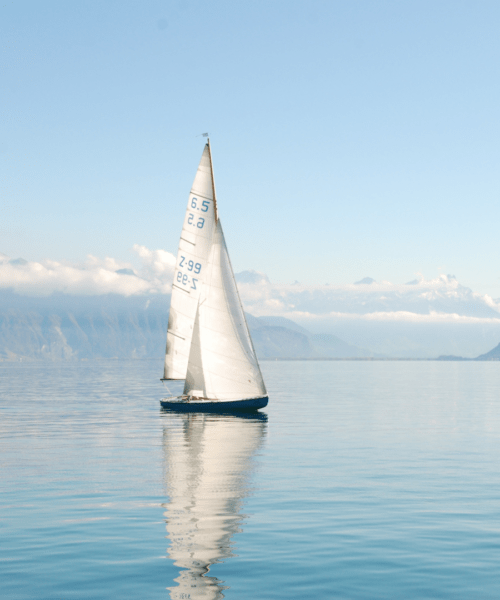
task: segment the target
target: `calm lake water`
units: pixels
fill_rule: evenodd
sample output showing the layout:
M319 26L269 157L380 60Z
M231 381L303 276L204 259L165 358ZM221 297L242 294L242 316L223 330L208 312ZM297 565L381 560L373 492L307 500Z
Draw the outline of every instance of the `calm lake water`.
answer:
M500 598L500 363L392 362L262 362L271 401L257 417L170 414L160 410L162 361L107 361L70 364L0 364L0 597L8 599L238 599L496 599Z

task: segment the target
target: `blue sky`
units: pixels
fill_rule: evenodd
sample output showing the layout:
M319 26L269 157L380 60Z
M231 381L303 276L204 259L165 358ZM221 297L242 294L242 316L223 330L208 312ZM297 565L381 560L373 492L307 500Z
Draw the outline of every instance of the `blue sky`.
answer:
M455 274L462 284L500 298L498 231L500 212L500 76L500 2L425 1L263 2L183 2L143 1L69 2L17 0L0 5L1 114L0 121L0 251L12 257L78 261L90 254L131 261L133 244L176 252L187 197L203 147L202 131L211 133L220 213L235 271L254 269L266 272L273 282L348 283L366 276L402 284L420 272L429 279L441 272Z

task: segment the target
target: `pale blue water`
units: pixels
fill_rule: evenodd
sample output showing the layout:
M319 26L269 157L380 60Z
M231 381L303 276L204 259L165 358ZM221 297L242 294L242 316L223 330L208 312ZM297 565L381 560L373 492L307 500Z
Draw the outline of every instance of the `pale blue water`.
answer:
M160 360L71 364L0 364L0 597L11 599L211 598L246 599L421 599L425 598L486 599L500 598L500 363L390 362L262 362L271 402L260 418L201 415L182 416L160 412Z

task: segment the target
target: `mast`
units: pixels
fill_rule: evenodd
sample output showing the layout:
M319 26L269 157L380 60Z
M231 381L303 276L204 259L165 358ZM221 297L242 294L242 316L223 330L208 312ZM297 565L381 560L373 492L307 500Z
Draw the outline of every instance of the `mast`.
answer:
M213 200L215 219L215 223L217 223L218 219L218 213L216 195L214 176L212 160L211 148L210 144L210 140L207 136L207 144L209 156L210 164L211 176L212 184Z

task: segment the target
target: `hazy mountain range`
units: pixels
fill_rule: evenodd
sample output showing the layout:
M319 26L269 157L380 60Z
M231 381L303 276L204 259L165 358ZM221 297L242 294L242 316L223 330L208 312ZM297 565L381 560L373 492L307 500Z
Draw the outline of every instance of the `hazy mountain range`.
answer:
M488 351L500 341L500 300L479 294L460 284L454 276L444 275L432 280L426 280L421 277L402 284L376 281L368 277L349 285L306 286L296 282L290 285L273 285L263 273L247 272L237 277L242 298L248 311L257 316L271 314L280 315L290 319L314 333L331 333L357 347L367 348L372 352L387 356L424 358L442 355L460 355L466 357L475 357Z
M74 360L104 358L159 358L164 354L168 317L169 296L158 295L148 299L139 296L127 297L114 295L92 296L72 296L60 294L47 297L31 297L21 296L4 290L0 295L0 360ZM280 358L351 357L374 356L367 350L363 350L350 345L333 335L312 334L300 326L283 317L257 317L247 314L247 318L257 353L260 358Z
M454 355L469 358L488 353L500 341L500 300L473 292L449 275L427 280L420 277L402 285L376 281L368 276L350 285L305 286L297 282L290 284L273 284L264 273L245 271L236 276L258 354L262 357L342 357L379 356L420 358ZM168 311L175 256L162 250L152 250L135 245L136 263L89 257L81 265L52 261L32 262L0 255L0 358L81 358L123 356L156 357L164 351Z

